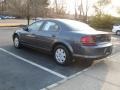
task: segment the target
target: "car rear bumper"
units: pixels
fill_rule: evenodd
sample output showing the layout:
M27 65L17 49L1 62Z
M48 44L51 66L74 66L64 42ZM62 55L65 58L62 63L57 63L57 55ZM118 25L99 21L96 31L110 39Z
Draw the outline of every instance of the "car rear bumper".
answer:
M112 47L113 48L111 43L108 43L110 44L96 46L89 47L85 46L81 47L79 53L75 53L73 56L76 58L80 58L93 59L101 59L106 57L110 55L111 55L112 51Z

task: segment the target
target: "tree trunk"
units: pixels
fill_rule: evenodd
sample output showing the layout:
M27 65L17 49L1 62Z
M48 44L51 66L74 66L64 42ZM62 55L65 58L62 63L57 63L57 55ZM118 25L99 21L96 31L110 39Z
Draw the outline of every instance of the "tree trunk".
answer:
M30 22L30 0L27 0L27 23L29 26Z

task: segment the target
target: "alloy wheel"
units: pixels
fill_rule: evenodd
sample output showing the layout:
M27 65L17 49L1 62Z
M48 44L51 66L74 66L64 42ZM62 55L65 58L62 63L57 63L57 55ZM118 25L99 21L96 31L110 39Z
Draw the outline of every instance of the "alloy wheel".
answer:
M66 51L65 53L64 49L60 48L58 48L55 53L55 57L57 61L57 62L62 63L64 63L66 60Z

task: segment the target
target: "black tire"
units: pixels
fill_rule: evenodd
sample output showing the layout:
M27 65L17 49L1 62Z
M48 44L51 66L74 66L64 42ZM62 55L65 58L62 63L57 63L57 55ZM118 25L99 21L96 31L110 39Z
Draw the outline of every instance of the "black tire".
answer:
M65 65L63 66L68 65L72 62L73 58L72 55L68 49L64 46L63 45L59 45L54 48L54 53L53 51L54 58L57 64L61 65ZM64 52L66 56L65 57L65 61L64 59L61 63L58 59L57 56L58 49L59 51L61 48L61 51L64 50Z
M16 48L20 49L22 45L21 44L18 36L16 35L15 34L13 41L15 49ZM18 41L18 44L15 43Z
M120 31L119 29L116 33L116 35L119 35L120 37Z

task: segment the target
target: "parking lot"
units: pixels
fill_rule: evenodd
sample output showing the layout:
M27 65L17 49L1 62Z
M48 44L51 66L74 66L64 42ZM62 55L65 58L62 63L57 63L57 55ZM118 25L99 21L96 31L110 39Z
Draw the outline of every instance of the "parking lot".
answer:
M32 49L26 48L19 49L15 49L13 46L12 39L12 35L15 30L19 28L0 28L0 90L39 90L47 86L51 85L68 77L82 71L91 66L91 63L88 62L86 63L82 61L78 61L69 66L61 66L55 63L52 57L49 55L44 54ZM113 49L113 54L111 55L115 55L120 52L120 37L118 36L112 35L112 42L114 46ZM104 60L106 60L105 58Z

